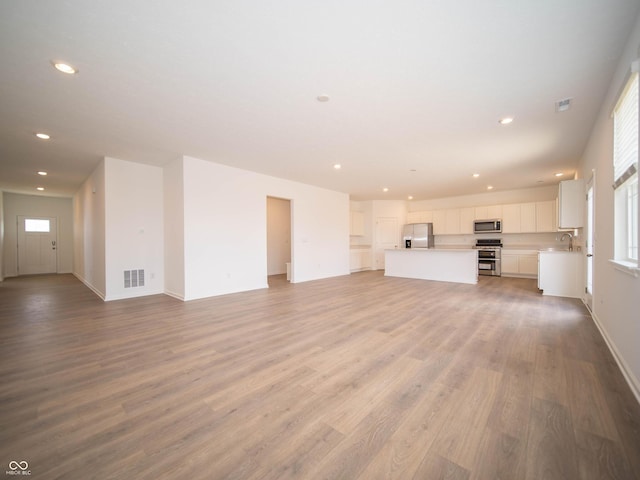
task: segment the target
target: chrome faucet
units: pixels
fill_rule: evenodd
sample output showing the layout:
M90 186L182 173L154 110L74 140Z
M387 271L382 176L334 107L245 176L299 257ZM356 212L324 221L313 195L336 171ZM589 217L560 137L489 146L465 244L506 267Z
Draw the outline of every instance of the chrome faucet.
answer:
M564 233L561 237L560 241L564 241L567 236L568 236L569 240L569 251L573 251L573 235L570 233Z

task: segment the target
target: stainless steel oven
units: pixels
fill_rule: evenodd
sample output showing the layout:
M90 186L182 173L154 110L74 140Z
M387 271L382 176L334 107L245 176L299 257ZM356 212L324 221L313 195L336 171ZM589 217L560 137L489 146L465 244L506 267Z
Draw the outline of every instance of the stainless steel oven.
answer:
M478 239L475 247L478 251L478 275L497 276L501 276L501 250L502 244L500 239Z

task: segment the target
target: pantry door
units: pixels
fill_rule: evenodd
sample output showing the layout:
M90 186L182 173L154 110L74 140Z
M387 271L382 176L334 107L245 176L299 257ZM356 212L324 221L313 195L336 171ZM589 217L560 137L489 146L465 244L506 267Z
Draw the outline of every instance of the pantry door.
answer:
M19 275L57 273L57 219L53 217L44 217L18 216L18 271Z
M385 249L393 249L398 247L399 240L398 219L394 217L379 217L376 219L375 242L375 263L374 267L377 271L385 268Z

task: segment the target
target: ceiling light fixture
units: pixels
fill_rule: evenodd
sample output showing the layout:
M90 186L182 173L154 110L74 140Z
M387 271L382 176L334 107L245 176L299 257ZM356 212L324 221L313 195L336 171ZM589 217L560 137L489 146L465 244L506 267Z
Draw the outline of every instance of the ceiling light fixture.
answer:
M333 168L337 170L341 169L341 164L335 164L334 163Z
M409 195L408 198L408 200L413 200L414 197L411 195Z
M557 177L560 177L564 175L563 173L559 172L557 173L555 173L556 178Z
M495 188L491 185L490 185L486 187L488 188L486 189L491 190Z
M505 118L501 118L498 122L502 125L507 125L513 122L513 117L503 117Z
M52 63L55 68L59 71L63 73L71 75L75 74L79 71L70 65L62 62L57 62L53 61Z
M39 191L43 191L45 190L44 187L37 187L38 192Z
M475 173L472 175L474 178L478 178L480 175L479 173Z
M323 102L328 102L330 98L328 94L322 94L318 96L317 97L317 101L320 102L325 103Z
M47 140L51 138L50 135L43 133L38 133L34 134L40 139Z
M38 175L45 176L49 173L45 171L38 171L38 173L37 171Z
M383 187L383 192L388 192L389 190L389 188L387 187Z

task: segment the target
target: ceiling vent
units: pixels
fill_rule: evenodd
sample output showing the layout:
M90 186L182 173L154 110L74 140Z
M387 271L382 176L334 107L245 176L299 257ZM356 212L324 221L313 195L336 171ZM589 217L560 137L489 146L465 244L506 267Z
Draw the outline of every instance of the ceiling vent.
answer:
M571 107L572 98L567 98L557 101L555 104L555 109L556 113L558 113L566 111L570 109Z

